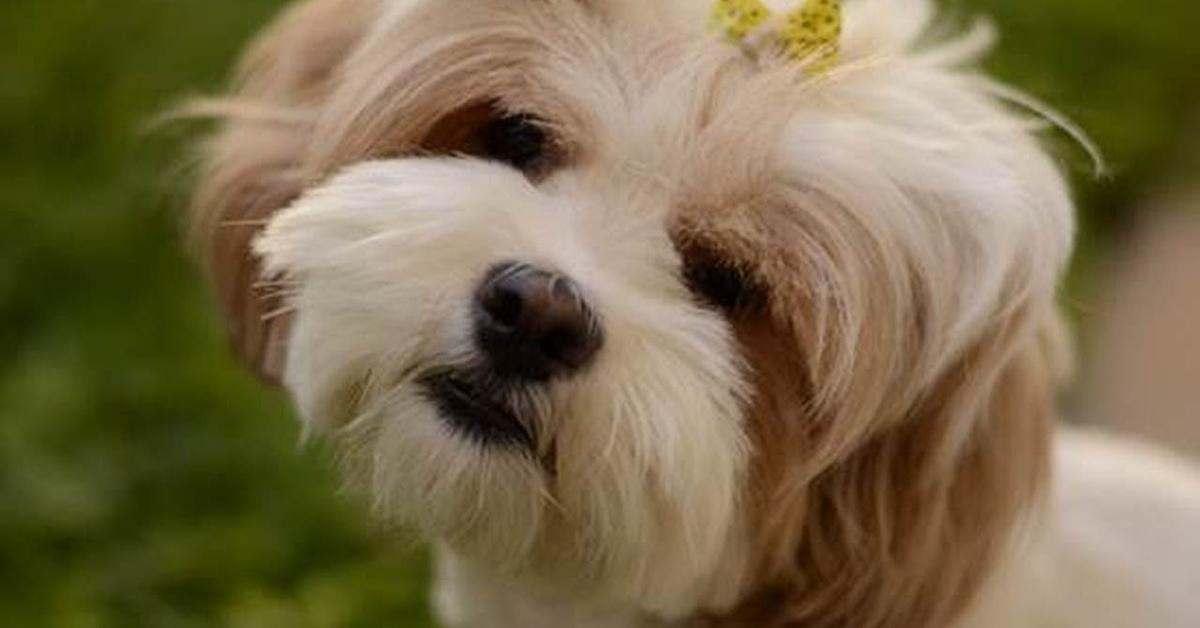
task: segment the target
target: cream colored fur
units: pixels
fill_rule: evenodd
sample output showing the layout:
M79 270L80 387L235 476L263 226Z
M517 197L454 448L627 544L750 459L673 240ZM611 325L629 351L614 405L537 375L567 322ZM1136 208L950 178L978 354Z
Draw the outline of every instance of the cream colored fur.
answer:
M707 0L309 0L283 19L251 57L235 98L202 106L228 119L214 144L197 212L227 313L251 363L288 386L307 432L339 444L348 483L364 494L379 522L417 529L439 547L435 607L447 625L486 628L685 626L799 626L927 628L1190 626L1200 622L1200 521L1200 483L1194 470L1150 449L1066 431L1051 445L1051 389L1064 361L1053 294L1072 249L1074 217L1066 183L1034 135L1039 124L1009 102L1021 99L970 68L989 40L986 28L955 39L929 38L934 6L923 0L847 1L842 55L836 67L818 75L765 49L744 51L706 35ZM421 372L474 361L469 303L486 269L508 259L549 267L577 281L603 321L607 343L587 370L507 400L537 434L536 454L480 445L451 432L417 385ZM457 113L483 103L538 115L557 139L563 164L541 179L455 151ZM700 303L681 277L696 247L740 265L768 294L764 311L724 314ZM247 277L261 275L275 303L264 306Z

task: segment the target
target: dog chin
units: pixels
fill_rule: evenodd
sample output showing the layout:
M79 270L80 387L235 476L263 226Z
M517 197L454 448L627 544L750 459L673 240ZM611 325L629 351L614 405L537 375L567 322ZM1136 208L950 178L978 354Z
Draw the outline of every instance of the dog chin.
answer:
M270 273L287 278L294 306L286 379L308 428L341 442L351 482L370 496L376 515L386 523L413 526L472 561L532 578L577 581L581 587L669 614L693 608L738 534L747 445L742 430L744 374L728 324L718 315L698 306L675 273L662 271L663 242L623 241L536 190L513 171L468 160L403 160L356 165L278 214L256 245ZM565 295L541 324L560 334L573 304L588 302L580 326L549 365L510 355L480 328L480 286L538 274L533 268L554 269L543 279Z

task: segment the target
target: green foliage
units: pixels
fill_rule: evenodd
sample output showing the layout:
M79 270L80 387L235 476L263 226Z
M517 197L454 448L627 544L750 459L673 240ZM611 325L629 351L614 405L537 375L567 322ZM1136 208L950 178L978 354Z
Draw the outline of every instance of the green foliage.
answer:
M1058 151L1067 170L1075 175L1081 208L1082 235L1078 257L1068 285L1068 303L1088 302L1095 289L1097 261L1127 226L1149 190L1192 175L1187 163L1200 143L1200 68L1200 4L1166 0L941 0L954 16L964 17L987 15L1000 27L1000 42L987 65L995 74L1059 109L1095 139L1109 165L1109 174L1097 178L1083 152L1060 141Z
M278 627L426 626L426 558L403 553L369 534L356 507L336 494L327 451L297 446L297 431L283 398L258 386L234 365L198 277L181 251L179 220L179 137L146 130L154 116L193 91L215 91L240 45L281 4L276 0L4 0L0 13L0 626L189 626ZM1162 0L1140 2L976 0L950 3L964 18L982 9L995 15L1006 36L992 65L998 73L1061 108L1095 135L1115 166L1116 177L1084 187L1093 235L1166 169L1178 142L1177 131L1200 98L1199 5ZM1079 152L1063 147L1064 159L1088 180Z
M153 116L196 88L215 90L239 46L278 6L273 0L215 3L210 0L6 1L0 10L0 235L0 588L0 626L188 626L276 627L425 626L425 559L399 553L371 539L354 507L338 497L325 451L298 447L296 427L281 396L262 389L232 363L209 301L177 238L182 193L164 183L179 178L180 146L147 131Z

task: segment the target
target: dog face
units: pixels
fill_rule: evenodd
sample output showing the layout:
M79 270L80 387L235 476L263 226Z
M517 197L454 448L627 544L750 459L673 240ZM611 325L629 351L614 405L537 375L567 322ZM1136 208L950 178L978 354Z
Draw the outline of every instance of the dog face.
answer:
M465 557L499 571L666 617L728 610L768 590L787 599L791 617L849 618L945 616L970 589L972 576L1032 497L1042 463L1047 335L1054 286L1071 244L1070 205L1062 181L1020 120L997 103L989 83L954 67L977 48L969 41L910 52L930 13L925 2L865 1L849 5L840 63L821 72L763 49L748 52L705 34L706 3L560 0L319 0L300 7L261 46L215 151L200 210L210 223L217 281L253 360L268 346L285 347L282 376L308 429L340 443L350 480L368 494L380 518L417 527ZM246 278L260 272L282 295L270 317ZM248 219L253 228L231 231L218 223ZM977 490L1001 495L976 509ZM949 544L966 556L943 556Z

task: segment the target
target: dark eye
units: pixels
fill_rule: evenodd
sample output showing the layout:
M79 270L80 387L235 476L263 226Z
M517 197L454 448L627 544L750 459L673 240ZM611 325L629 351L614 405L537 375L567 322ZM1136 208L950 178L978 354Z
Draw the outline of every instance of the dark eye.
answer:
M752 307L756 307L763 302L763 290L746 271L735 265L718 259L710 255L694 255L685 263L684 278L691 290L706 303L719 308L729 313L736 313Z
M483 157L506 163L526 173L533 173L543 170L548 164L550 151L548 134L536 117L526 114L509 114L496 117L486 122L478 131L478 141Z

